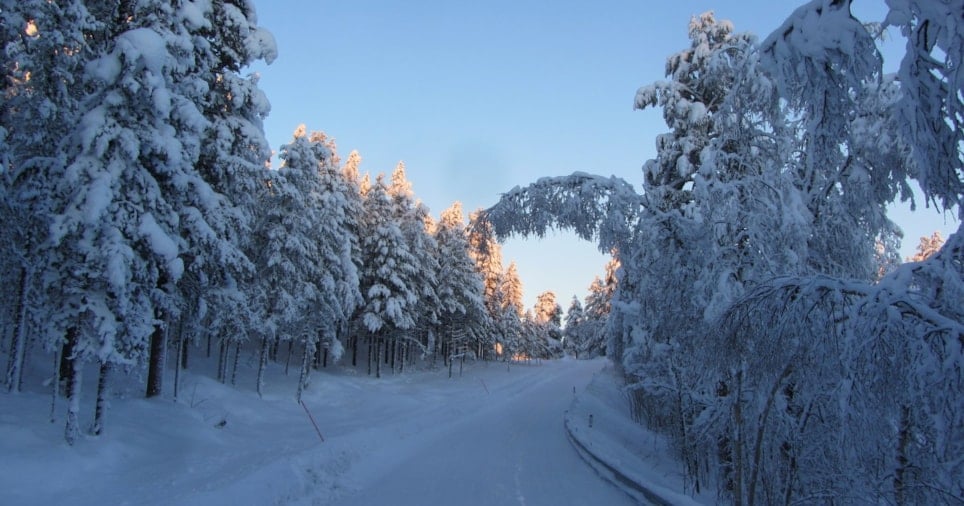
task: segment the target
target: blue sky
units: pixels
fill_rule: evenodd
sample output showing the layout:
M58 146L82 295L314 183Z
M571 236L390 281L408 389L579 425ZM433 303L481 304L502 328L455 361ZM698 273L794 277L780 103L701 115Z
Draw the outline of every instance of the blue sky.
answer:
M655 154L655 136L667 130L658 111L633 111L632 102L637 87L663 78L666 57L688 46L687 25L690 17L709 10L733 22L737 31L751 31L763 39L803 1L746 0L602 1L494 0L484 2L357 0L329 1L255 0L260 25L274 33L280 56L271 66L255 66L273 109L265 127L273 149L288 141L295 127L303 122L311 130L323 130L336 139L342 158L355 148L363 155L362 171L390 173L398 161L404 161L416 194L437 214L458 199L467 210L494 205L501 193L544 176L564 175L577 171L620 176L639 187L641 165ZM553 290L565 309L574 293L582 299L593 276L602 273L606 259L591 245L562 232L543 241L514 239L504 245L505 262L517 261L528 307L543 290ZM905 256L912 252L920 236L942 229L946 238L957 224L926 208L911 216L904 211L896 218L905 230ZM865 21L881 21L885 12L884 0L860 0L853 9ZM897 40L885 49L886 69L895 69L902 45Z

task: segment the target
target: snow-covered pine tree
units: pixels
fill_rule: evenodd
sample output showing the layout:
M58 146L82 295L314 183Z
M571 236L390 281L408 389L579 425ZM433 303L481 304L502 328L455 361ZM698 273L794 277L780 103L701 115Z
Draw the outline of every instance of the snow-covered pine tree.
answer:
M925 260L933 255L942 248L945 242L940 232L941 231L936 231L929 237L921 237L916 254L907 260L911 262L919 262Z
M579 331L581 335L580 347L579 352L587 358L606 355L607 337L606 330L617 285L617 271L619 263L614 256L606 265L604 278L596 277L589 287L589 293L586 297L583 312L583 316Z
M501 246L496 240L494 231L488 221L482 218L482 210L477 210L469 215L468 236L470 248L470 253L483 280L485 306L489 315L489 319L493 324L498 325L503 321L504 313L505 295L502 290L504 272L503 268ZM506 333L502 328L495 327L492 332L477 343L479 349L489 348L495 344L492 340L493 335L502 335Z
M365 213L361 246L364 258L361 279L361 289L364 300L359 318L361 324L368 334L369 348L369 373L373 364L376 377L381 377L381 353L387 340L393 339L399 331L409 330L414 326L417 315L418 285L414 277L418 271L417 262L410 250L404 235L393 213L393 203L383 178L379 176L365 195L364 204Z
M178 346L179 366L186 365L190 341L197 339L199 333L206 333L209 345L215 335L226 348L230 343L237 347L251 334L258 332L251 311L254 268L246 254L251 251L250 241L254 215L264 178L265 164L271 155L262 124L271 106L258 86L258 75L243 74L245 68L260 59L270 64L276 56L277 50L272 35L258 25L253 3L241 0L220 0L211 3L207 9L197 11L206 18L193 32L207 44L196 44L196 56L207 68L203 78L209 90L201 112L210 121L196 167L216 195L212 202L221 218L210 224L221 241L199 261L188 264L183 285L189 285L191 280L197 280L196 287L182 286L180 321L174 328L179 331L174 337ZM245 254L239 258L233 250L239 250Z
M353 183L357 186L360 182L361 178L359 169L362 159L360 153L356 150L352 150L341 169L343 175L348 181Z
M430 346L430 351L440 353L445 358L451 354L453 341L457 333L464 332L468 335L482 336L490 326L489 317L484 302L484 289L482 279L470 254L470 250L461 203L456 202L442 212L439 220L435 227L435 241L437 245L438 273L436 277L438 281L437 290L439 309L438 342Z
M271 352L280 342L303 336L309 327L307 311L319 295L314 281L317 277L318 243L313 229L318 209L314 206L318 197L317 170L318 159L309 142L303 125L295 130L293 142L282 148L283 168L270 175L263 198L252 245L257 252L253 258L258 274L257 278L259 285L258 309L262 325L261 341L256 388L260 396L263 392L264 376Z
M557 326L561 324L562 311L560 306L557 302L555 293L551 291L545 291L537 296L537 300L533 309L535 320L542 323L548 323Z
M196 170L202 136L209 125L199 108L206 95L205 68L193 57L198 39L191 33L206 24L194 4L173 5L163 2L141 2L93 11L103 29L86 35L91 44L97 44L82 76L86 95L82 103L83 114L70 137L70 164L52 192L57 198L51 232L52 284L65 296L54 303L56 318L49 323L70 341L74 365L96 358L101 364L102 378L111 364L134 365L148 359L148 396L160 393L167 320L175 314L176 285L185 270L183 253L197 254L219 241L211 229L218 216L211 204L213 191ZM77 395L71 395L66 433L69 441L76 436ZM79 384L81 367L74 366L74 385Z
M345 201L346 225L349 231L348 239L351 245L352 259L357 271L360 275L364 260L361 244L361 236L363 232L364 218L363 193L361 186L362 180L359 171L362 156L354 149L340 170L341 182ZM357 366L358 339L359 335L358 329L353 329L351 323L357 320L360 304L350 316L341 323L337 331L339 337L351 352L352 367Z
M322 220L333 222L326 226L318 225L327 230L319 234L321 239L327 243L321 249L322 256L332 262L331 272L332 290L324 293L331 308L330 335L323 352L324 361L330 357L338 361L345 350L338 338L347 331L352 316L361 306L363 299L360 289L360 279L362 263L362 256L359 236L364 210L356 179L348 179L337 166L338 156L330 150L333 142L324 143L322 135L312 134L311 139L319 150L324 146L331 155L329 159L323 159L320 165L322 189Z
M304 279L311 288L301 293L308 305L303 316L304 324L295 336L301 340L303 347L302 363L296 396L299 401L304 388L308 386L310 370L314 358L322 347L338 360L343 350L337 338L337 331L361 302L358 271L353 259L353 250L350 193L348 186L334 163L334 156L321 134L315 132L309 137L299 128L292 143L282 148L281 157L284 161L282 172L289 174L288 179L296 185L305 199L305 210L300 225L307 227L306 233L314 243L314 255L305 259L310 265L303 267ZM295 171L300 171L297 177L289 176Z
M523 293L523 287L516 262L512 261L503 275L501 288L504 295L503 308L510 308L515 311L517 315L521 316L524 312Z
M563 330L563 349L568 354L572 354L575 358L579 358L579 351L584 340L584 336L581 331L585 322L585 316L583 307L578 297L574 295L566 312L565 321L565 326Z
M416 261L415 265L416 271L413 277L417 298L417 312L411 334L395 336L389 344L391 348L391 364L394 371L396 364L404 366L404 358L413 346L418 346L424 356L428 347L428 332L437 324L440 302L437 293L439 260L435 253L437 248L434 238L427 229L426 222L430 217L428 208L420 202L415 201L411 183L407 179L404 162L399 162L393 172L391 178L391 183L387 190L394 209L393 213L405 238L409 250ZM403 359L398 361L397 354Z
M11 282L3 284L4 299L13 302L4 306L2 337L10 339L10 358L3 378L9 391L20 390L27 349L37 341L50 351L59 351L59 339L38 339L39 324L46 319L43 309L42 271L47 267L48 256L44 253L54 201L50 197L54 183L63 176L68 154L67 143L71 129L79 119L83 89L78 84L84 65L93 53L86 37L98 29L96 21L80 1L51 3L37 0L9 3L0 10L0 45L2 52L3 97L0 101L0 186L4 195L0 208L0 277ZM28 326L37 330L29 333Z

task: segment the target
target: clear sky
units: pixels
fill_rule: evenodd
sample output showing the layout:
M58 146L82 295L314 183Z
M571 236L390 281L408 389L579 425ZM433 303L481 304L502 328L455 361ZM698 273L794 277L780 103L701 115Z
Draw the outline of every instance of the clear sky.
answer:
M733 22L737 31L750 31L765 39L803 0L676 0L668 3L637 0L495 0L475 2L444 0L347 0L339 1L255 0L260 23L276 37L280 56L271 66L255 66L273 108L265 126L273 150L290 139L294 128L301 123L335 137L342 158L355 148L363 156L361 171L390 173L398 161L404 161L416 194L437 215L457 199L469 210L493 205L502 193L545 176L565 175L577 171L619 176L639 187L642 163L655 156L655 136L667 130L659 111L632 111L636 88L663 78L666 57L688 47L687 27L690 17L709 10ZM543 290L553 290L565 310L573 294L583 298L594 275L601 275L606 259L591 245L562 232L544 241L512 239L504 247L504 262L517 261L528 307ZM931 209L920 209L912 216L905 212L896 217L905 230L903 256L911 255L920 237L941 229L945 237L958 226ZM884 0L857 0L853 11L864 21L881 21L885 12ZM898 40L885 49L885 69L894 70L903 46Z

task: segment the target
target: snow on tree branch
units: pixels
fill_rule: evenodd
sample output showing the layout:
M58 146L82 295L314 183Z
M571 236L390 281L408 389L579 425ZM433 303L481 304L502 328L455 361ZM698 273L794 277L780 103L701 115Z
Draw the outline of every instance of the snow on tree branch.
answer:
M636 227L644 207L642 198L626 180L613 176L606 177L577 172L568 176L543 178L524 188L517 187L502 196L498 203L484 212L485 219L494 226L497 237L501 239L514 235L543 237L548 229L559 228L571 230L583 239L597 242L600 251L607 252L633 241Z

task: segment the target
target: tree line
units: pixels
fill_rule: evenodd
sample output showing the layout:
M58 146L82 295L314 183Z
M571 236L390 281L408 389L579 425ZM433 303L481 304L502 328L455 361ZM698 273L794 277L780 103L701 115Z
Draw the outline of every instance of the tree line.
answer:
M269 366L298 370L296 400L309 385L311 371L340 359L377 376L421 362L451 364L452 360L548 356L557 351L548 329L559 317L524 317L520 282L513 266L503 272L497 243L479 227L467 227L460 203L445 210L437 221L416 199L401 162L389 177L360 174L357 151L341 163L333 139L300 126L278 153L280 168L268 168L271 155L262 125L270 107L256 76L242 71L258 59L271 63L277 53L272 35L258 25L253 6L244 0L104 2L29 0L3 3L0 8L3 85L0 110L0 198L1 353L7 357L4 380L9 392L22 389L26 369L51 372L53 404L66 397L65 440L73 445L81 431L81 394L85 368L98 370L91 434L102 431L112 381L143 382L146 397L160 396L169 370L174 371L173 396L177 399L181 371L199 359L215 361L217 380L234 385L247 373L261 395ZM238 367L243 353L254 358L255 368Z

